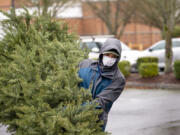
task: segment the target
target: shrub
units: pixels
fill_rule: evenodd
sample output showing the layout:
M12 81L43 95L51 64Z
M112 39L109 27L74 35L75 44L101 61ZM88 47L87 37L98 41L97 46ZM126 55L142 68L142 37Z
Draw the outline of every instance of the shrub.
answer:
M137 63L137 64L138 70L139 68L142 62L143 63L157 63L158 65L158 58L156 57L146 56L148 57L144 57L138 58Z
M180 79L180 60L178 60L174 62L174 73L177 79Z
M128 61L122 61L118 63L118 66L121 72L122 72L125 77L128 77L130 74L130 67L131 69L130 62Z
M172 34L172 37L179 37L180 35L180 26L175 26Z
M145 78L157 76L158 74L158 64L156 63L142 63L139 68L139 72L141 76Z

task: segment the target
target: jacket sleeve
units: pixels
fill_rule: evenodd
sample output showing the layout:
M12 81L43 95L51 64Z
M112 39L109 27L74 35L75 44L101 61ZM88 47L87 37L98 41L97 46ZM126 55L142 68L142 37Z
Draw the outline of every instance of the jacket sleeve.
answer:
M97 95L96 100L100 105L104 111L109 112L110 109L113 103L120 95L124 88L125 84L125 79L126 78L122 77L114 80L112 80L114 81L99 94Z

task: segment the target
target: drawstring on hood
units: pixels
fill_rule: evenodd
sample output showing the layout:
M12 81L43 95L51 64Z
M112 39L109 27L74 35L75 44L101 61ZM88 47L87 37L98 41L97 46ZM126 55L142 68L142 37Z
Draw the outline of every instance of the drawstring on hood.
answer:
M121 57L121 50L122 52L120 40L114 38L110 38L108 39L107 39L105 43L103 45L100 50L99 61L99 67L101 71L102 76L109 78L113 78L114 74L117 72L118 68L118 66L117 65ZM118 57L114 65L110 67L104 66L102 62L102 60L104 52L110 51L112 50L116 51L116 54L117 52L119 56Z

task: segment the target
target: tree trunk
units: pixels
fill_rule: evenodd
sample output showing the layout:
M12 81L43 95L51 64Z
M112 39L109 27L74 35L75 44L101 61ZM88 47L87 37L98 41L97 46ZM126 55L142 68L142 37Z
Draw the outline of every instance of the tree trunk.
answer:
M167 33L165 29L165 28L162 29L162 31L160 27L159 29L161 30L161 37L163 40L166 40L166 33Z
M118 38L117 35L117 30L114 29L112 25L107 25L106 23L106 26L108 30L108 34L113 35L117 38Z
M12 8L15 8L15 0L11 0L11 4Z
M51 1L47 0L43 0L42 3L43 7L42 8L42 15L44 16L48 16L48 9L51 5Z
M172 62L173 58L172 47L172 42L171 37L172 39L172 34L171 30L167 30L166 33L166 42L165 49L166 47L165 52L165 65L166 63L165 72L166 74L172 72Z
M124 32L126 25L126 23L124 23L121 27L119 34L117 30L117 38L120 39Z

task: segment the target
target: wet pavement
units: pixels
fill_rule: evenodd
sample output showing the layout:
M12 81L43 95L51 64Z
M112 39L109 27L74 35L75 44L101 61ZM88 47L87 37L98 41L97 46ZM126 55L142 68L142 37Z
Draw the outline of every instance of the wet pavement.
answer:
M129 90L125 90L114 104L109 115L108 123L107 126L106 130L112 133L112 135L180 135L180 90L142 90L133 89Z
M112 135L180 135L180 90L143 90L132 89L128 90L124 90L120 97L119 98L114 104L109 115L109 119L108 121L106 130L112 133ZM0 129L0 135L10 135L5 132L5 128L3 127L1 128Z
M6 127L5 127L1 125L0 126L0 135L10 135L10 134L6 132Z

